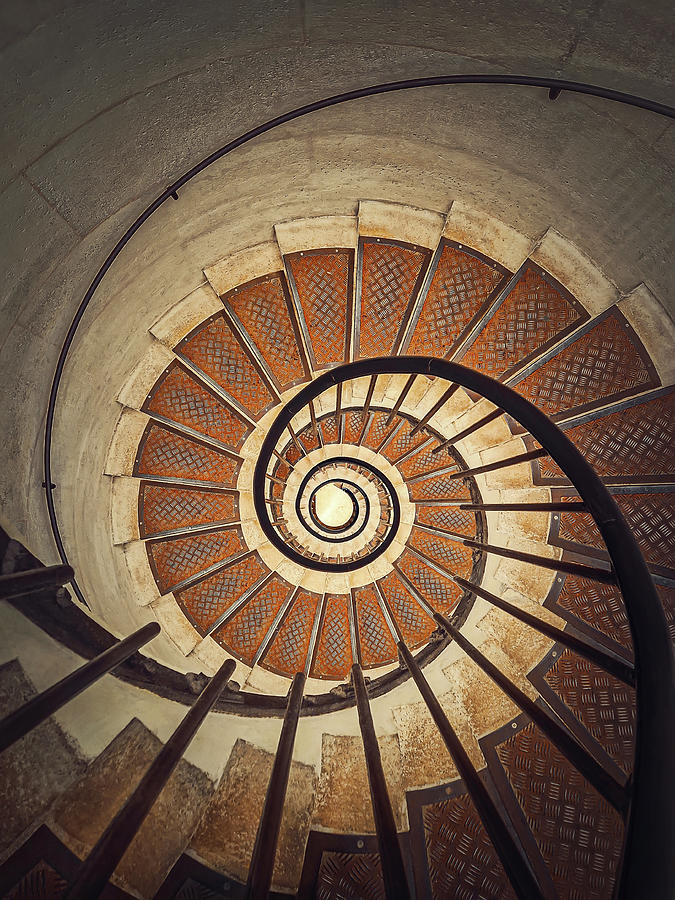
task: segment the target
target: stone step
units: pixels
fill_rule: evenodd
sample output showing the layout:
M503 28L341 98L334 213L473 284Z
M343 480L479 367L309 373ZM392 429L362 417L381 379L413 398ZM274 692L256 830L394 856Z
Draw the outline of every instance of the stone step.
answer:
M50 810L46 822L55 833L80 859L85 857L133 791L162 746L161 741L138 720L134 719L113 740L85 771L62 792ZM213 782L203 771L182 759L172 774L116 870L113 882L146 898L153 897L174 863L186 847L214 790Z
M0 768L0 794L3 804L3 813L0 819L0 854L4 859L20 845L39 822L45 812L60 793L82 775L86 767L86 762L55 721L51 717L3 752ZM26 675L18 659L0 665L0 716L7 715L35 696L37 691Z

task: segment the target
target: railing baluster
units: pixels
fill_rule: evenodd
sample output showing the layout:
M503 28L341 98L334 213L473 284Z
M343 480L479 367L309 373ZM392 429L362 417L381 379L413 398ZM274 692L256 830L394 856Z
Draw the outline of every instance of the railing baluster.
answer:
M508 827L478 774L470 758L408 647L402 640L397 643L401 660L408 669L422 696L464 783L484 827L497 853L508 878L520 900L540 900L543 895L522 848L514 839Z
M627 815L629 798L627 790L586 751L563 725L558 723L544 708L539 706L509 679L454 626L447 617L438 612L434 612L435 621L443 627L458 645L548 737L557 748L575 767L588 782L623 816Z
M459 503L458 508L466 510L501 511L538 511L545 512L586 511L586 504L581 501L572 501L568 502L553 502L492 503Z
M93 683L127 659L142 646L158 635L161 629L157 622L150 622L123 640L115 644L44 691L38 694L0 721L0 752L18 740L83 691Z
M456 478L464 478L496 471L505 468L538 459L549 455L545 449L538 448L533 450L502 460L461 471L449 477ZM432 452L436 452L437 448Z
M154 760L130 797L108 826L81 866L75 881L66 895L67 900L89 900L100 896L114 871L139 829L202 722L218 698L235 669L235 662L229 658L220 668L202 691L198 698Z
M41 567L20 572L0 576L0 599L10 599L46 589L59 587L71 581L74 577L74 571L70 565L56 565L47 567Z
M450 446L464 439L472 434L476 431L503 415L503 409L497 408L480 419L472 425L468 427L451 438L447 439L431 452L435 454L440 452Z
M411 437L420 431L433 417L441 408L454 394L459 388L459 384L453 384L445 391L441 397L431 408L419 422L412 429L410 433Z
M289 421L287 427L293 443L302 457L306 456L307 454L304 447L303 447Z
M392 422L399 410L407 395L412 387L417 375L412 373L407 380L387 419L386 423L387 427Z
M367 692L360 664L355 662L350 670L356 697L358 715L365 755L372 804L386 896L390 900L407 900L410 895L392 808L388 793L378 744L370 710Z
M593 646L586 641L556 627L525 611L483 588L458 576L453 576L453 580L461 587L476 594L510 615L577 653L633 688L635 684L635 675L633 666L597 647Z
M291 766L298 721L302 705L306 676L302 671L294 675L289 693L287 706L276 752L274 763L267 790L252 855L246 889L246 897L250 900L267 900L272 880L281 821Z

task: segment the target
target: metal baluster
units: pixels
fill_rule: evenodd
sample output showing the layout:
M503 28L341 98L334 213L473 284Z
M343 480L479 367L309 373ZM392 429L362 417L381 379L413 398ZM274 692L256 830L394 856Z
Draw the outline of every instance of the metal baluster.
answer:
M139 829L202 722L218 698L235 669L235 661L230 659L224 663L202 691L198 698L150 766L132 794L108 826L81 866L78 876L66 895L67 900L88 900L100 896L121 859L136 835Z
M41 567L20 572L0 576L0 599L11 599L35 592L62 586L74 578L74 571L70 565L56 565L47 567Z
M18 740L79 694L105 674L117 667L141 647L158 635L161 629L157 622L151 622L97 656L44 691L38 694L0 721L0 752Z
M302 703L306 677L303 671L295 674L290 688L286 710L254 846L246 888L246 897L250 900L267 900L272 880L279 833L292 760L293 750Z

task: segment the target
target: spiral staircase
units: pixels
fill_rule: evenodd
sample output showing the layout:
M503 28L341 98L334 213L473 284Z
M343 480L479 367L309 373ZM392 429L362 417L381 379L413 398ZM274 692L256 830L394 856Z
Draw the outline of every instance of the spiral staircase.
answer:
M105 896L242 897L253 867L270 852L255 836L274 787L274 753L255 730L260 721L274 736L295 692L296 755L288 758L272 896L342 898L406 896L403 879L418 898L610 898L619 879L635 754L636 709L633 641L614 565L583 490L514 413L484 395L456 366L450 379L437 360L485 375L536 406L564 432L600 476L629 524L654 581L672 635L675 631L673 370L649 312L659 306L643 285L622 298L600 272L552 228L535 246L490 218L474 219L458 204L448 215L364 199L355 214L279 223L274 240L206 266L202 286L168 310L150 330L146 354L117 395L122 408L108 453L105 473L111 484L110 539L143 612L183 656L194 695L228 659L236 664L210 718L228 717L229 749L217 780L182 759L110 881ZM11 897L65 896L78 868L135 787L163 742L136 717L94 759L83 760L54 719L8 750L7 806L21 809L6 826L0 886ZM2 667L3 684L25 699L35 692L18 663ZM49 747L61 776L38 788L34 768ZM156 663L139 683L156 691L166 668ZM400 838L386 845L387 814ZM378 764L387 784L384 797L374 781Z

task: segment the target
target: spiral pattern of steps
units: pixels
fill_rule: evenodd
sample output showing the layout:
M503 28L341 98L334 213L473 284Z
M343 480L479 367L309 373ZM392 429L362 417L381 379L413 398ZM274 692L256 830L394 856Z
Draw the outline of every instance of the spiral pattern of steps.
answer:
M348 362L407 354L450 359L503 381L554 419L602 476L628 519L654 577L671 629L675 620L673 370L666 359L648 352L650 333L640 312L652 302L644 285L623 298L552 230L537 247L504 230L485 235L461 218L363 200L357 217L335 216L279 224L275 240L206 267L206 282L153 325L151 350L117 397L124 406L106 468L113 477L112 535L147 608L189 661L211 674L227 655L237 659L236 680L247 694L284 696L294 672L306 672L308 701L328 692L350 705L349 670L358 660L368 672L373 696L397 687L379 741L398 828L405 836L419 896L489 898L512 896L504 871L456 769L397 657L398 637L416 653L474 763L501 803L547 897L610 898L624 840L622 817L523 712L438 628L432 612L440 611L528 696L548 706L593 759L622 786L630 776L634 749L634 689L577 654L520 623L485 598L490 592L631 662L633 644L619 587L566 570L566 562L605 572L611 563L590 514L582 510L545 511L535 505L577 501L575 488L528 433L484 398L430 376L377 375L354 379L326 392L294 418L268 463L265 498L271 522L287 551L268 540L253 507L253 474L264 438L283 406L319 374ZM304 896L384 896L360 737L339 718L325 728L319 715L320 768L294 760L274 879L275 889ZM213 872L245 882L272 757L250 734L237 740L216 788L185 771L181 774L190 820L168 854L176 863L162 893L191 879L214 887ZM68 798L79 811L73 827L64 802L53 807L50 825L77 854L91 843L85 825L90 788L133 768L128 741L149 742L139 722L95 760ZM129 862L121 882L149 896L161 886L168 865L138 880ZM521 463L502 468L498 463L522 454Z

